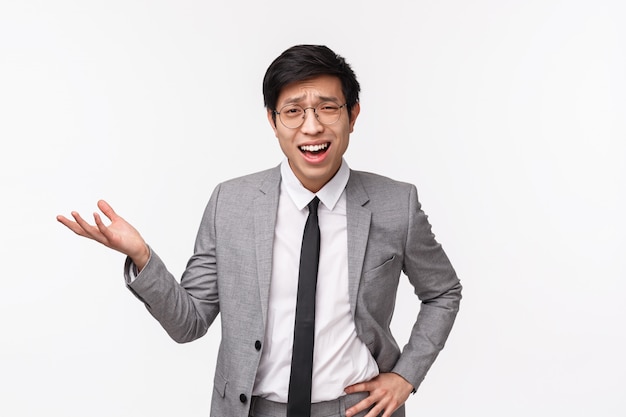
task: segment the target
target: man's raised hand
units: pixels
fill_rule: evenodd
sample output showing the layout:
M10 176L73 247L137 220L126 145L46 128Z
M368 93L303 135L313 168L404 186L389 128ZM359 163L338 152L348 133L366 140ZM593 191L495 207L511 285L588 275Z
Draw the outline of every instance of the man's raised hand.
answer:
M70 220L62 215L57 216L57 220L78 235L94 240L110 248L120 252L130 257L140 271L148 261L150 254L149 250L144 240L136 229L121 217L117 215L110 205L102 199L96 204L102 212L111 222L107 227L103 222L99 214L94 211L94 216L95 226L88 223L76 211L70 212L75 221Z

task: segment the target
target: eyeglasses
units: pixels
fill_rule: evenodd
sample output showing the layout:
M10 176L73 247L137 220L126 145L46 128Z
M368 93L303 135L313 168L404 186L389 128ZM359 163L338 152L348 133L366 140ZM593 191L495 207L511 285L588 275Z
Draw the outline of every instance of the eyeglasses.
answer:
M304 108L296 104L289 104L281 108L280 111L274 111L274 114L278 115L281 122L285 127L292 129L299 128L304 122L307 110L312 109L318 121L324 125L330 125L336 123L339 119L341 115L341 109L345 107L348 104L339 105L333 102L323 102L314 107L308 107Z

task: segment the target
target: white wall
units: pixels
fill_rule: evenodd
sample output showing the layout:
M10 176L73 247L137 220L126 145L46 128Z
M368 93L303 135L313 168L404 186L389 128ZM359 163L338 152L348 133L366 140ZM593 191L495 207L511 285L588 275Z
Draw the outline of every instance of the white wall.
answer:
M353 168L369 170L417 184L425 210L465 286L465 299L449 342L420 389L408 402L409 416L622 416L626 414L624 340L626 257L625 221L626 91L626 7L620 0L463 1L317 2L86 1L5 1L0 2L0 178L2 190L0 247L4 273L0 293L0 414L8 416L207 416L220 328L215 325L204 339L185 345L176 345L124 287L121 275L123 256L73 235L54 220L74 209L89 216L99 198L107 199L122 216L133 222L178 276L191 252L200 216L211 191L219 181L278 164L282 156L264 116L260 84L267 65L283 50L297 43L325 43L352 63L362 85L362 111L346 157ZM417 308L406 283L400 294L394 327L402 344Z

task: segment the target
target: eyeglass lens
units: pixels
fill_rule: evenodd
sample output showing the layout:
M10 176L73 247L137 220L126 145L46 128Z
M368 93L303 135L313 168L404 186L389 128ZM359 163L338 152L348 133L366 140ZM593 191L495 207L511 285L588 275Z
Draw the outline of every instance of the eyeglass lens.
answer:
M341 114L341 110L345 105L341 106L333 102L323 102L314 108L310 107L304 108L296 104L290 104L281 108L279 112L277 112L282 123L289 128L296 128L301 126L304 122L307 110L312 110L320 123L327 125L332 124L338 121Z

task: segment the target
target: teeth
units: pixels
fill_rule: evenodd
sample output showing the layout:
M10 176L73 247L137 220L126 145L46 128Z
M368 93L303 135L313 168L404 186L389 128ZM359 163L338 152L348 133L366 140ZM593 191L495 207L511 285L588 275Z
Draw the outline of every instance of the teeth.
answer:
M328 147L328 143L323 143L325 144L313 145L308 145L300 146L301 151L316 152L325 149Z

